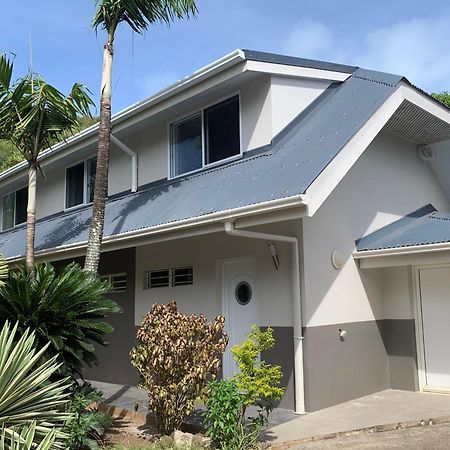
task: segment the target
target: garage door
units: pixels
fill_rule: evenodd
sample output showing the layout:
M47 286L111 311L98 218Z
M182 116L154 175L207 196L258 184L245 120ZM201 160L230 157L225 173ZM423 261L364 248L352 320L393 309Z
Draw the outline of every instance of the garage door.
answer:
M423 332L423 339L426 385L426 389L439 390L450 390L450 267L438 267L440 268L421 269L419 272L421 303Z

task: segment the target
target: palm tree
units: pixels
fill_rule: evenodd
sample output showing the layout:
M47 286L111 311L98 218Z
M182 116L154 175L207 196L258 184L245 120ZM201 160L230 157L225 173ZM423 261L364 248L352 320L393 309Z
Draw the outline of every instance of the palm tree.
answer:
M100 109L100 116L96 176L94 191L92 219L85 262L85 270L96 272L98 268L104 225L105 204L107 195L108 183L109 154L111 125L111 94L112 68L115 32L121 23L125 23L136 33L143 34L151 23L164 23L168 25L175 20L195 15L197 11L195 0L97 0L97 9L91 25L96 29L104 29L108 35L104 46Z
M27 217L26 252L26 264L34 274L34 252L36 212L36 179L39 166L38 157L41 151L64 139L68 133L76 131L79 125L78 120L80 116L90 115L90 108L93 104L85 87L76 83L67 97L33 72L29 72L26 76L12 83L13 63L4 55L0 55L0 139L10 140L28 163L28 194Z

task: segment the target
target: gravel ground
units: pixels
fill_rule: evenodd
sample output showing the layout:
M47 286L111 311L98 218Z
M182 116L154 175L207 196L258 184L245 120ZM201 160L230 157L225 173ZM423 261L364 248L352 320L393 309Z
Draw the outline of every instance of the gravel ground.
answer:
M313 442L302 444L290 450L322 449L406 449L429 450L439 450L450 449L450 424L443 424L390 431L357 435Z

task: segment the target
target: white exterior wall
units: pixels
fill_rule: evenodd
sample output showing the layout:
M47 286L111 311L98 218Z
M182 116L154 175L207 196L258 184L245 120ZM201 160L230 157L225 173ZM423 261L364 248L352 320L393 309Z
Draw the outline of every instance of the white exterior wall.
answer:
M438 210L449 211L449 204L438 182L428 164L418 159L415 145L382 132L373 142L313 217L304 219L304 259L306 304L304 311L304 325L313 326L380 319L391 313L402 316L408 316L407 305L386 305L388 297L396 297L396 290L383 292L382 287L387 277L381 270L359 270L352 256L355 246L355 240L429 203L433 204ZM344 267L338 271L331 266L331 255L334 250L340 250L345 260ZM393 273L388 276L392 284L399 273ZM406 275L400 271L404 281Z
M414 319L414 310L412 290L413 288L412 284L410 267L406 266L395 267L382 269L381 279L383 304L382 315L382 319Z
M258 240L227 236L223 232L209 235L160 243L136 248L136 269L135 324L139 325L143 316L147 313L153 304L175 300L183 313L202 313L211 319L222 312L221 279L221 267L219 261L230 258L255 257L257 274L256 285L260 307L260 325L283 326L292 326L292 311L289 246L285 244L276 244L280 260L280 269L276 271L266 242ZM180 267L193 265L194 277L194 284L190 286L144 289L144 271ZM291 231L280 225L269 229L274 233L287 233ZM300 229L298 221L296 228Z
M272 137L276 136L287 125L302 111L316 99L331 83L323 80L303 79L293 78L277 76L273 76L271 82L271 90L270 95L271 99L272 119Z

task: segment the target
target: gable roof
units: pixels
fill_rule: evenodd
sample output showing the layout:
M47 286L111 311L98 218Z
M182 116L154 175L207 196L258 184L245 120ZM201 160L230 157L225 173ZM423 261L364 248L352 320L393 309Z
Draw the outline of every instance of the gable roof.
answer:
M139 230L146 230L150 233L156 227L206 216L223 211L230 211L244 207L302 195L330 162L391 94L402 77L358 69L344 82L332 84L276 137L270 145L246 153L242 159L175 180L163 180L137 192L109 199L106 206L104 236L113 237ZM36 251L47 251L64 246L87 242L92 208L87 207L63 213L38 221L36 229ZM25 226L0 233L0 253L9 259L23 255L25 238Z
M357 246L357 253L363 253L369 251L437 244L450 242L450 214L446 213L440 213L431 205L427 205L418 210L362 238L356 242Z

